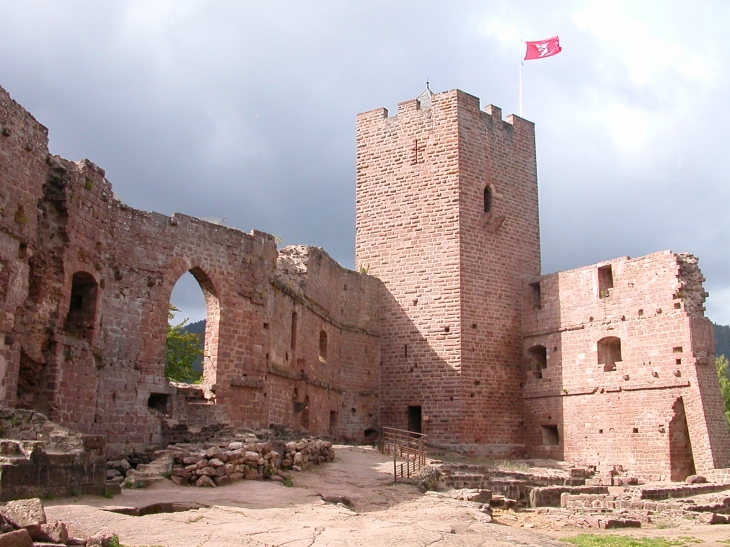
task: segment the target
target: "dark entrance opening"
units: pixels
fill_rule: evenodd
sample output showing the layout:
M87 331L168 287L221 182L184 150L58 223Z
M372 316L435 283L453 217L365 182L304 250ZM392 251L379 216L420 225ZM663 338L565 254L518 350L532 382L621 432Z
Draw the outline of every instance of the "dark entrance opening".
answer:
M329 420L329 435L334 436L336 431L337 421L337 412L335 411L330 411Z
M153 408L166 415L170 415L169 408L169 395L160 393L150 393L148 400L148 408Z
M680 397L675 402L672 408L674 413L668 428L669 435L670 477L670 481L684 481L687 477L696 473L683 399Z
M69 310L64 325L64 330L67 335L79 338L84 338L90 341L93 335L96 311L97 289L98 286L95 279L89 274L85 272L78 272L73 274Z
M422 417L421 406L408 406L408 431L418 433L422 433Z

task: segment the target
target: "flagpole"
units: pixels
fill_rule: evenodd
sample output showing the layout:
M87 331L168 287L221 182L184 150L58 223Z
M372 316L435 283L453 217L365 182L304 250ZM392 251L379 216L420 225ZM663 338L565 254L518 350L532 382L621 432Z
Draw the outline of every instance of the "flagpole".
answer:
M524 43L522 39L520 39L519 58L520 58L519 81L519 116L523 118L523 93L522 89L523 81L522 71L523 61L523 49L524 51L523 43Z

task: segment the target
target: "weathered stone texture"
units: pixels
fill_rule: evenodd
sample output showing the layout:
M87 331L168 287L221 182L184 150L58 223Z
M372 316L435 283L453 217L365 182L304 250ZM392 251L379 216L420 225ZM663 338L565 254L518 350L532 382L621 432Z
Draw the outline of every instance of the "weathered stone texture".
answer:
M704 291L696 257L667 251L635 259L625 258L541 277L534 125L490 105L482 112L478 99L457 89L401 103L392 118L382 108L357 116L357 265L372 275L343 269L320 248L293 246L278 250L273 236L255 231L246 233L177 213L170 216L136 210L116 200L103 170L87 160L72 162L48 154L48 131L0 88L0 393L1 404L40 411L61 424L107 439L110 454L149 443L204 441L224 426L268 427L272 425L360 442L382 425L425 431L431 443L504 456L519 454L563 458L598 468L598 481L610 483L615 472L678 480L698 472L710 477L726 476L715 469L730 467L730 442L712 360L712 329L703 314ZM187 271L197 279L208 303L202 386L170 385L163 376L168 301L176 281Z
M456 445L490 445L496 451L508 453L522 445L521 371L513 364L521 360L521 305L523 276L538 274L540 265L536 167L533 124L513 116L503 122L500 109L491 106L480 112L478 99L458 90L432 95L430 108L420 108L417 100L401 103L397 115L389 118L384 108L359 115L358 119L356 263L383 281L381 372L382 416L384 424L408 428L408 406L422 408L422 427L432 442ZM490 193L489 211L485 211L485 191Z
M2 224L0 231L0 298L3 306L0 399L4 404L43 411L52 419L85 432L105 435L112 450L163 440L161 422L148 405L162 406L198 423L211 419L237 426L265 427L274 422L316 434L333 434L361 440L366 429L377 426L378 345L378 280L343 269L321 250L302 247L282 251L280 262L273 236L254 231L249 234L176 213L173 217L135 210L116 200L103 170L86 160L74 163L47 154L47 131L0 89L0 125L6 129L0 137ZM204 363L205 401L197 406L174 403L178 393L163 377L168 299L176 282L185 271L192 272L204 292L208 309ZM288 353L292 310L299 314L297 349ZM320 332L326 332L327 359L320 359ZM294 273L285 275L287 264L296 266Z
M103 493L106 480L105 442L103 437L83 435L48 421L46 417L36 412L19 409L0 408L0 429L2 435L16 440L0 439L0 501L41 496L60 496ZM42 507L33 505L31 501L10 502L0 509L0 514L14 525L25 526L23 519L34 518L34 514L42 514Z
M730 465L730 435L724 422L721 397L712 359L712 337L709 321L703 317L703 279L694 257L665 251L634 259L625 258L529 280L525 288L524 338L526 441L532 454L566 459L601 468L618 467L658 479L683 480L688 475ZM600 347L606 339L620 340L620 355L606 359ZM610 288L602 288L601 270L605 276L610 269ZM533 356L540 353L534 348L541 348L546 358L541 365ZM557 431L559 443L551 444L550 429ZM540 302L535 301L534 285L539 283Z

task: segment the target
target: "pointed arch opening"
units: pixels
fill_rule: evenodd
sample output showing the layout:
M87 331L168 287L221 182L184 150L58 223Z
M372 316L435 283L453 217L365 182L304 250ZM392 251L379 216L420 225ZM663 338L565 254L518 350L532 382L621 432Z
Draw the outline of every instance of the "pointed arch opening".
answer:
M180 277L175 285L170 298L170 306L180 310L169 320L166 359L166 376L172 380L190 383L202 383L204 388L210 388L216 383L217 375L218 340L220 316L220 305L217 292L209 276L200 267L194 267ZM192 345L197 345L198 350L192 359ZM173 340L171 344L171 329Z

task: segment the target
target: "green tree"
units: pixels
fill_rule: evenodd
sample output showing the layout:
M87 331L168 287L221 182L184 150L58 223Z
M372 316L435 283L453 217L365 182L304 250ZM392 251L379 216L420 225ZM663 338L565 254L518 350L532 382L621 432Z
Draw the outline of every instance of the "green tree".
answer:
M185 331L188 318L177 324L173 324L175 313L180 311L169 303L168 316L165 373L166 377L173 381L191 383L196 383L200 382L202 374L192 368L193 363L202 356L203 352L201 347L199 335Z
M730 379L728 376L728 368L730 364L727 357L724 355L719 355L715 361L716 369L720 384L721 391L724 402L725 414L729 427L730 425Z

